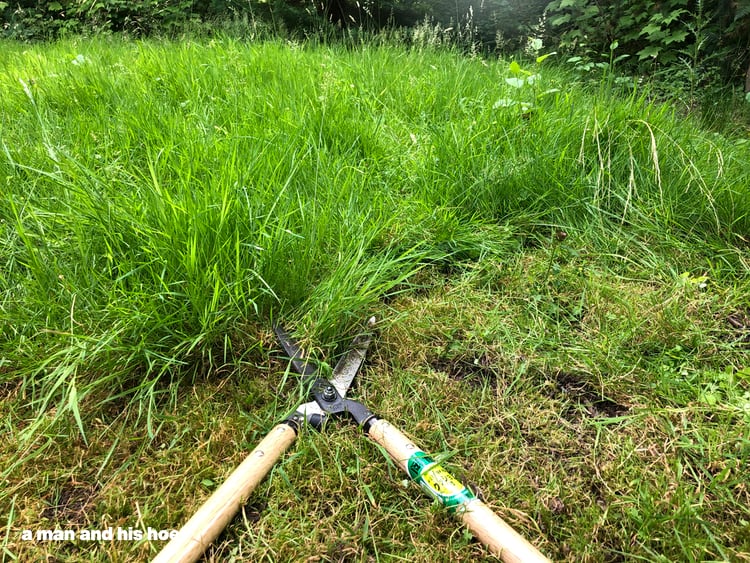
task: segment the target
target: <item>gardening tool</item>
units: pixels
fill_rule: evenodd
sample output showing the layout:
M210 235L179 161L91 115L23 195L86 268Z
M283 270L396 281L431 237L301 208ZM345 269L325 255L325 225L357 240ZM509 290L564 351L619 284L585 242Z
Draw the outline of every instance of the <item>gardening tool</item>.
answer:
M367 331L354 338L351 348L336 365L329 381L320 376L315 366L307 361L302 350L283 328L276 327L275 332L294 369L302 375L312 400L298 407L293 414L273 428L244 461L211 496L156 557L154 563L194 562L224 528L286 449L292 444L301 428L307 425L321 431L332 417L349 416L361 427L365 434L385 449L396 464L431 497L438 501L461 520L478 539L505 562L546 562L550 561L507 524L465 486L393 425L375 415L361 403L345 397L363 361L372 338L370 332L376 319L370 318Z

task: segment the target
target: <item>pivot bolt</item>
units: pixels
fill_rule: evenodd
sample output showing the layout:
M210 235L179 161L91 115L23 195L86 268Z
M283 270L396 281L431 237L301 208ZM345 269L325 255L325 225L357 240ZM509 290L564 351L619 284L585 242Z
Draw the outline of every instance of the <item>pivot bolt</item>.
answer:
M337 396L336 389L335 391L334 387L329 385L329 386L325 387L322 393L322 396L325 401L331 402L335 400Z

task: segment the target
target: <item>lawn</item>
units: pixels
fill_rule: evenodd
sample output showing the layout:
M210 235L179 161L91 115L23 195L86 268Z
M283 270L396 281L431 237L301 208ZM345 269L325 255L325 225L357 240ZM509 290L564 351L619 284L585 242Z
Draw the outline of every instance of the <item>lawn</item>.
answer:
M747 129L713 127L640 82L606 73L594 82L559 60L486 60L453 52L374 42L353 46L221 38L173 42L96 38L33 45L0 43L0 414L6 437L0 448L0 548L4 560L134 561L151 559L165 543L146 532L179 528L256 444L300 399L300 383L281 357L271 324L282 321L317 358L331 364L367 316L378 317L377 338L351 394L409 434L551 559L575 561L750 560L750 252L750 142ZM208 553L209 561L490 561L489 552L404 478L354 425L341 420L322 434L306 429ZM74 541L24 539L24 531L75 530ZM85 541L82 530L130 530L127 539Z

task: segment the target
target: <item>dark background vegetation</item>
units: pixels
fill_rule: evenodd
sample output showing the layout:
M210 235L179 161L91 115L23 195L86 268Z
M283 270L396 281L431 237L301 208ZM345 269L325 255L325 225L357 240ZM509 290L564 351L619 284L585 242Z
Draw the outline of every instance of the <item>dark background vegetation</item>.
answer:
M567 54L584 66L616 61L621 70L644 74L665 73L670 79L686 81L693 87L721 84L750 91L750 0L633 0L629 1L599 0L309 0L20 0L0 2L0 25L2 36L24 40L50 39L61 35L122 32L137 36L161 34L172 35L200 29L210 32L231 23L235 32L245 26L264 25L269 31L295 37L313 36L326 38L387 30L429 29L435 37L478 53L515 52L530 47Z

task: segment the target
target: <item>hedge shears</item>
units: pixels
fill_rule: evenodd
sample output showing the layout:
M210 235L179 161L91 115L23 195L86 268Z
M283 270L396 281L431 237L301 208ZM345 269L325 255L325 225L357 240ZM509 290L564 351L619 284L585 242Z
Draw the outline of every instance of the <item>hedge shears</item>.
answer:
M155 563L196 561L227 525L276 462L306 425L321 431L335 418L353 419L367 436L382 447L396 464L431 497L436 500L465 524L474 536L504 562L550 562L540 552L497 515L467 487L449 473L443 466L417 446L395 426L374 414L360 402L347 398L347 393L364 360L371 341L375 319L371 317L365 330L354 338L348 352L343 355L334 368L329 379L323 377L314 363L310 362L296 341L280 326L275 327L275 333L294 370L301 375L310 400L296 408L295 412L276 425L224 482L198 510L154 559Z

